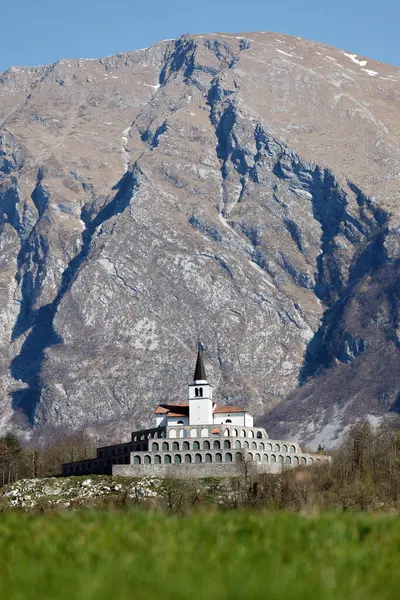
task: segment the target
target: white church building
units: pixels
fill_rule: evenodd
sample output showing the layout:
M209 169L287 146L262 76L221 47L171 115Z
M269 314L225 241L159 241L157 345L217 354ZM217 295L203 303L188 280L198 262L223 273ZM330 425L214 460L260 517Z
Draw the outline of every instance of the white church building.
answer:
M288 440L275 440L270 438L264 428L254 427L254 415L244 407L233 405L217 405L213 399L213 390L207 379L202 353L199 347L193 380L188 386L187 403L163 403L158 405L155 411L155 422L152 428L132 432L130 440L117 444L98 448L96 458L63 464L62 476L90 474L108 474L125 476L192 477L240 476L244 473L243 464L252 463L252 467L256 473L278 473L287 468L331 463L330 456L303 452L297 442Z

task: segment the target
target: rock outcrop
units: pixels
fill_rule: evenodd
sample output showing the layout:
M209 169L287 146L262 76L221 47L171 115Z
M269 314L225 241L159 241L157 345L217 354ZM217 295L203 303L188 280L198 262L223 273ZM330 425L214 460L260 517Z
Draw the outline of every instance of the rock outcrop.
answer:
M96 60L64 60L46 67L10 69L0 76L0 430L11 428L16 413L25 415L28 426L113 426L120 436L150 422L155 404L184 398L198 339L202 340L209 376L219 400L247 404L274 435L295 436L306 443L334 445L344 427L362 415L377 419L400 408L399 359L399 288L400 231L398 196L400 165L400 74L398 69L313 42L268 32L242 35L186 35L147 49Z

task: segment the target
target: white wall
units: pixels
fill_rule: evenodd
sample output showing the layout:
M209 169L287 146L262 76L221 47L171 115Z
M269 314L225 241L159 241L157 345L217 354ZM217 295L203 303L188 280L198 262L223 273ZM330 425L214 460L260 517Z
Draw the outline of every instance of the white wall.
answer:
M189 419L190 425L213 425L213 408L211 399L199 398L194 399L189 399Z
M247 412L244 413L245 419L245 426L248 427L253 427L254 425L254 419L253 415Z
M162 427L167 425L167 422L166 415L156 415L155 424L156 427Z
M232 425L245 426L245 412L239 413L220 413L214 414L214 424L225 424L227 419L231 421Z
M187 417L168 417L167 421L167 425L169 426L173 426L178 425L178 421L180 425L188 425L189 423L189 418Z

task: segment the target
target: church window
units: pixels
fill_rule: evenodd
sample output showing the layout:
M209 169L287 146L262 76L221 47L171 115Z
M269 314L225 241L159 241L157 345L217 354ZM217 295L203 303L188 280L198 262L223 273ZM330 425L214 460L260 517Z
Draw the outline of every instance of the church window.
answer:
M291 445L290 447L290 451L291 453L295 453L296 451L296 449L294 445Z
M154 452L158 452L159 448L158 442L157 444L156 442L152 444L152 451Z
M220 449L221 447L219 440L215 440L213 444L214 451L216 449Z
M199 396L202 397L203 397L203 388L199 388Z
M172 450L176 451L179 450L179 443L177 442L173 442L172 446Z
M232 454L229 452L225 454L225 462L232 462Z
M162 447L162 451L168 451L169 449L169 444L167 442L163 442Z
M183 425L185 423L181 420L180 420L176 423L179 425Z
M209 450L210 448L210 443L207 439L203 444L203 449L205 450Z
M134 458L134 464L141 464L141 457L137 455ZM114 464L114 461L113 462Z
M287 464L291 464L291 458L290 456L286 456L285 459L285 463Z
M236 452L235 457L235 461L238 462L242 462L243 457L241 452Z
M161 464L161 459L160 455L155 455L154 458L154 464Z
M207 428L203 428L201 431L201 437L208 437L208 430Z
M271 455L271 463L276 463L276 457L273 453L273 455Z
M229 449L231 448L231 444L229 440L224 440L224 449Z
M241 448L241 444L240 440L236 440L236 448L240 449Z
M257 449L257 445L256 442L252 442L251 444L251 448L254 450Z
M185 457L185 463L187 463L187 464L192 462L192 458L190 454L186 454Z
M198 388L195 388L195 396L198 397L199 396L199 392Z
M216 453L215 458L215 462L222 462L222 454L220 453Z
M257 453L255 456L255 458L256 462L260 462L261 461L261 457L260 454Z
M200 448L200 443L198 441L194 441L193 444L193 449L195 450L199 450Z
M258 431L260 432L257 432L257 438L260 438L258 439L262 438L262 432Z
M263 456L263 461L268 462L268 456L269 455L265 454Z
M208 452L205 456L205 462L207 463L211 463L212 461L212 455L209 453Z
M196 454L195 457L195 463L202 463L202 458L201 454Z
M183 443L182 449L183 447L183 450L188 450L190 449L189 442L185 441Z
M180 464L182 461L181 456L178 454L177 453L174 457L174 463L176 464Z
M148 455L147 454L144 458L144 464L151 464L151 457Z
M197 437L197 430L195 429L191 429L190 432L190 437Z
M167 454L167 455L164 456L164 463L167 464L171 464L171 456Z
M225 423L232 423L232 420L230 419L226 419Z

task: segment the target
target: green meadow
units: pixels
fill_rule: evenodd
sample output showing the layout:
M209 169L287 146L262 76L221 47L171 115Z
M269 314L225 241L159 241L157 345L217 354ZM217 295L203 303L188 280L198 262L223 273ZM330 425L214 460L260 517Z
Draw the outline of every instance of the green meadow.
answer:
M397 517L365 515L357 513L304 516L292 513L228 512L196 512L186 516L137 511L78 511L31 514L17 511L0 513L0 598L10 600L130 600L147 599L206 600L256 598L302 600L352 600L393 599L400 595L400 521Z

